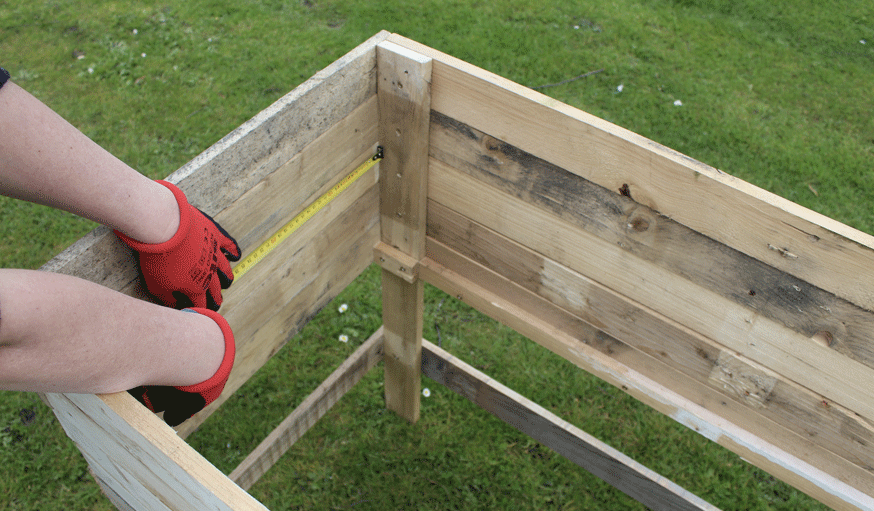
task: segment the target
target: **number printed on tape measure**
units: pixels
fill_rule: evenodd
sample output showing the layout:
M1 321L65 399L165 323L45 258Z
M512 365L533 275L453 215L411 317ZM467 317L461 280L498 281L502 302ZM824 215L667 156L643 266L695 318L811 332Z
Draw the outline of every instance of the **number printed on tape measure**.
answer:
M376 155L369 159L344 178L287 223L233 268L234 278L238 279L264 258L277 246L328 204L355 181L363 175L380 160L384 157L382 147L378 147Z

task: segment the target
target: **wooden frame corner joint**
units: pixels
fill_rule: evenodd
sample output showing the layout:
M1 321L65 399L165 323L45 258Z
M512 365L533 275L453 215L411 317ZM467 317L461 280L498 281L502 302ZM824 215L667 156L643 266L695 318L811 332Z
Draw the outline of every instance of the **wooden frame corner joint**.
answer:
M384 242L379 241L374 247L374 262L384 269L396 276L411 284L415 282L418 278L420 263L415 258Z

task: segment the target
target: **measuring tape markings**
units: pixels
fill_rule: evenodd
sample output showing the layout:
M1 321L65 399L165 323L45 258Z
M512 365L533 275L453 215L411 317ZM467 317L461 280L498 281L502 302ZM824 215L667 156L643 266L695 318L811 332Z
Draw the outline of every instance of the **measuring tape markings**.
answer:
M233 268L234 280L239 278L263 259L277 246L311 218L383 158L383 148L378 146L376 154L354 170L293 218Z

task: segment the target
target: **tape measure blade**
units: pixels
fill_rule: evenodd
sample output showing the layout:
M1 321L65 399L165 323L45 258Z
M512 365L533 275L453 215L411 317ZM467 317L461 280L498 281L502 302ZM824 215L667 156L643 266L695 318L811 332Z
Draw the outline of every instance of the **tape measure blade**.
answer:
M234 278L239 278L255 265L266 257L271 251L335 198L382 159L382 149L378 148L377 155L370 158L342 179L310 204L276 232L233 268Z

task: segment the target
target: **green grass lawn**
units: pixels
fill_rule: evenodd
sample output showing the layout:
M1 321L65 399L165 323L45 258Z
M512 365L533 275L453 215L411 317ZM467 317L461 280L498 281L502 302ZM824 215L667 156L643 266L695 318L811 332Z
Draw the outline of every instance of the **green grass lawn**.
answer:
M874 233L874 125L871 86L874 81L874 5L869 0L768 2L764 1L441 1L140 1L0 1L0 62L18 82L118 157L153 178L164 177L300 83L381 29L394 31L530 87L550 84L603 68L599 74L541 91L868 233ZM422 402L422 420L412 426L383 409L381 369L375 369L250 490L271 509L642 509L639 505L532 440L427 379L432 395ZM442 345L488 374L723 509L823 509L816 502L526 340L433 289L426 290L426 337ZM379 277L371 268L319 316L190 439L190 443L222 470L228 472L380 324ZM0 393L0 509L54 510L109 509L76 449L35 394ZM62 212L0 198L0 267L36 268L92 228L93 224ZM351 337L347 345L336 340L341 333Z

